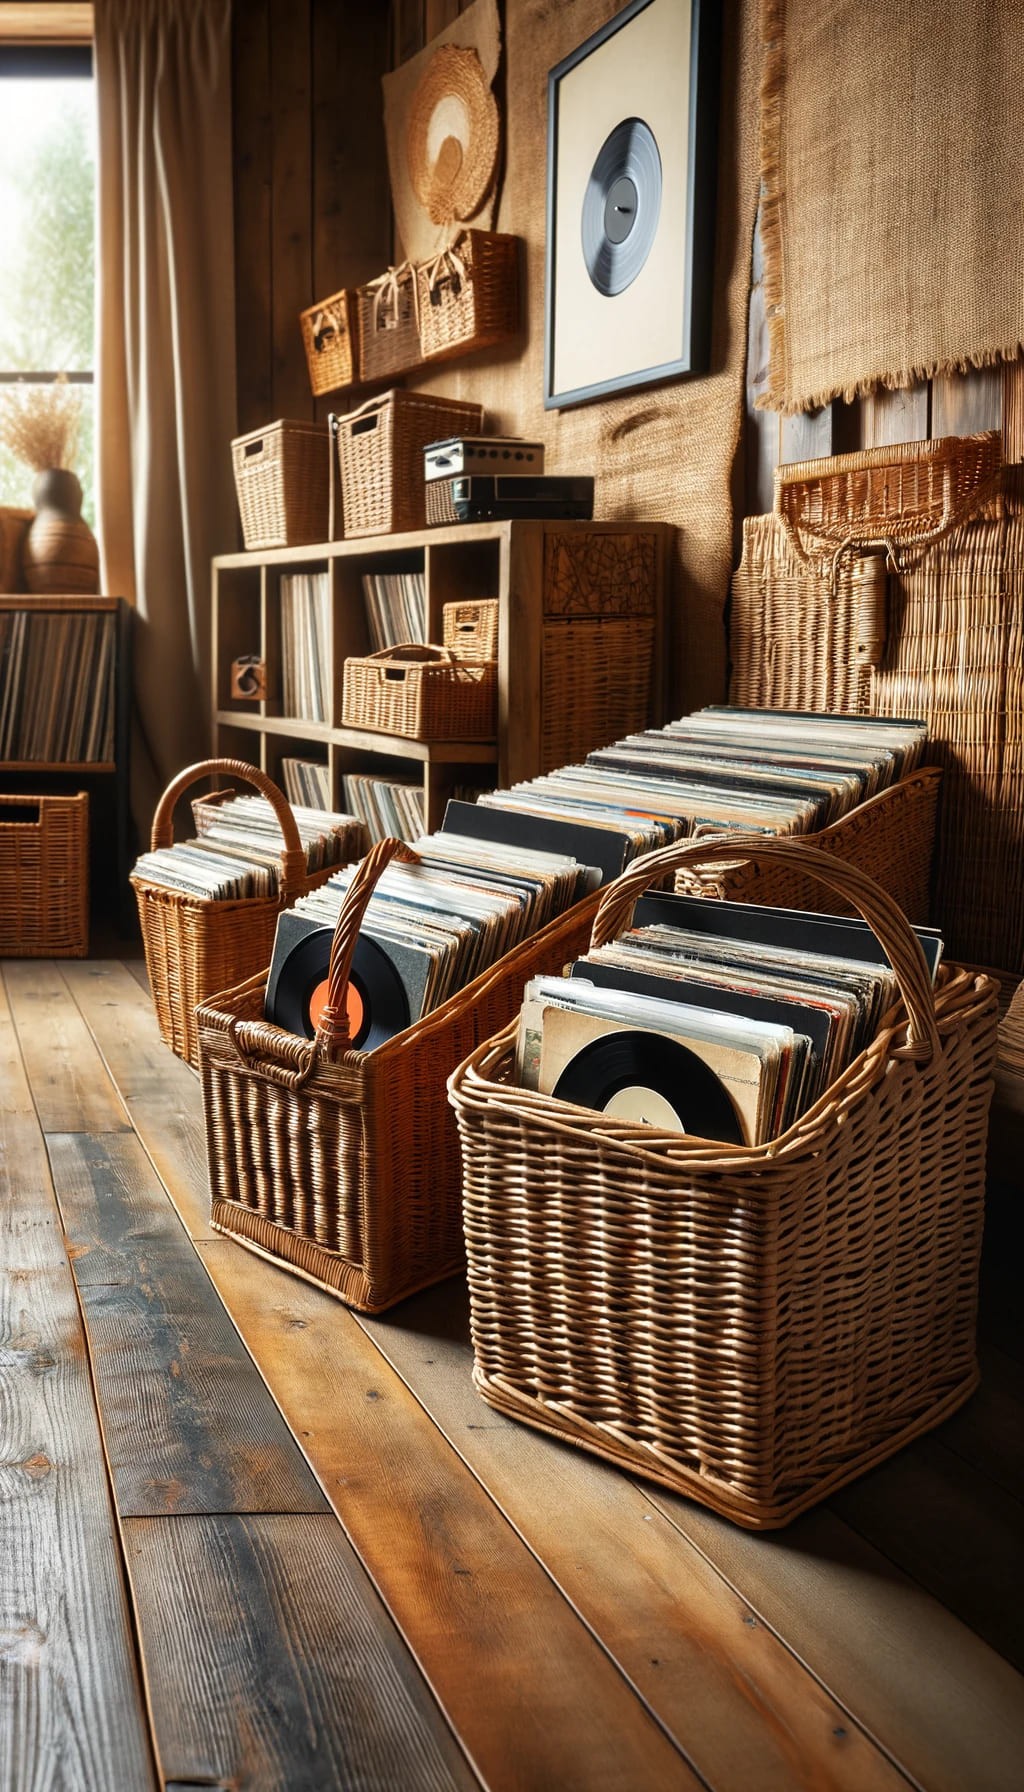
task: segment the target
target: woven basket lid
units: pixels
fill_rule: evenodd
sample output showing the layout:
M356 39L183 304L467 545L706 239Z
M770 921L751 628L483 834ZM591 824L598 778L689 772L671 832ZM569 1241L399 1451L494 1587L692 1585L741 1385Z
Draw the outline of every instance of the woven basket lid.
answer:
M477 55L473 49L443 44L432 56L411 99L406 130L406 155L411 182L418 198L434 224L444 224L474 216L494 179L498 152L499 122L497 105Z

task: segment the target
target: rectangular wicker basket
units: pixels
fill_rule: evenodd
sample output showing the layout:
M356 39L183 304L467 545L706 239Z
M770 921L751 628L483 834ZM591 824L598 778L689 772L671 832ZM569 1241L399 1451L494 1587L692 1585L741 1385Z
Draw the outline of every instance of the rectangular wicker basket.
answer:
M232 453L235 482L246 550L253 550L325 542L329 532L329 492L333 446L327 423L280 420L232 441Z
M410 372L422 362L420 342L415 271L411 263L406 262L357 289L356 296L360 378L365 382L385 380Z
M86 791L72 795L5 795L0 798L0 957L85 956L89 946L89 799Z
M211 759L185 769L164 791L154 816L151 840L153 850L172 844L175 805L191 785L209 776L222 775L253 785L272 804L283 834L279 888L276 896L221 901L196 897L170 889L133 874L148 976L158 1025L165 1043L182 1059L199 1067L195 1006L217 990L269 967L278 915L300 895L327 880L335 866L310 874L292 811L282 792L258 767L230 759ZM351 850L355 854L357 833L353 830Z
M945 771L936 840L933 907L954 957L1013 970L1024 964L1024 656L1021 621L1024 610L1024 468L1001 466L999 437L993 434L907 444L779 468L773 513L744 521L742 561L733 579L730 629L731 701L756 706L919 716L929 724L929 755Z
M443 646L459 659L471 661L496 660L498 647L499 602L496 598L447 603L442 608Z
M300 325L312 392L315 397L329 393L354 383L358 372L358 339L357 310L352 291L342 290L300 313Z
M871 924L896 968L903 999L873 1042L802 1119L769 1145L728 1146L623 1122L513 1085L514 1025L479 1047L449 1081L463 1148L465 1219L476 1386L496 1409L674 1489L751 1529L779 1527L953 1412L976 1386L975 1317L985 1186L985 1146L996 1033L994 984L949 965L933 991L918 944L889 896L857 869L804 843L738 835L717 844L689 842L646 856L604 891L592 937L599 944L627 927L635 899L653 880L727 856L795 866L854 905Z
M343 726L374 730L422 741L471 741L495 739L497 724L496 661L468 662L454 658L446 649L411 642L382 650L364 658L352 657L345 661L343 692Z
M388 839L371 851L349 889L335 935L330 984L332 999L314 1041L301 1040L262 1019L267 973L205 1001L197 1016L214 1228L311 1280L351 1306L370 1312L382 1311L421 1287L457 1272L464 1265L459 1151L453 1115L445 1099L446 1080L460 1059L517 1011L525 982L533 975L558 969L586 943L597 897L590 897L512 952L424 1019L368 1054L348 1048L343 1024L335 1029L330 1012L343 1015L349 968L362 913L378 875L402 844Z
M437 360L496 345L513 337L519 328L518 237L465 228L433 261L416 266L416 276L421 350L424 360Z
M455 434L474 435L483 431L483 411L480 405L396 389L371 400L338 420L338 450L347 538L425 528L424 449L429 443Z

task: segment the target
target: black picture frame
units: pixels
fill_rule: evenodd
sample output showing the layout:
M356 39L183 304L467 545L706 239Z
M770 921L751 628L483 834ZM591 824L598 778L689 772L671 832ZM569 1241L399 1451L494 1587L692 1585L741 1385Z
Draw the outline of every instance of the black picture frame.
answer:
M709 366L721 34L718 0L634 0L549 71L546 205L544 409L570 408L608 396L705 372ZM584 262L579 196L602 145L599 128L584 171L579 144L573 145L571 179L560 164L570 153L562 138L563 102L569 91L565 84L599 66L591 58L603 57L603 78L622 76L621 90L628 96L631 83L642 85L643 45L637 23L654 6L666 12L689 18L689 65L683 76L688 106L685 122L686 156L678 155L663 189L663 216L678 239L680 227L669 207L682 195L685 212L673 261L673 291L659 281L654 290L662 324L653 359L643 352L649 334L636 332L636 366L624 366L622 320L630 309L619 304L620 295L592 297L587 287L596 285ZM564 331L577 332L580 310L586 311L584 348L574 336L571 358L575 371L564 377ZM639 288L645 275L652 256L629 284ZM626 99L622 116L639 116Z

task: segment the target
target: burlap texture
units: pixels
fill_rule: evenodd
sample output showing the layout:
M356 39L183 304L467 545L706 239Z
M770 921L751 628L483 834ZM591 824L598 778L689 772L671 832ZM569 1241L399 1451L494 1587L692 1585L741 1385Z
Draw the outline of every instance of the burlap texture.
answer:
M796 412L882 387L903 387L939 374L1016 358L1024 341L1024 184L1020 177L1020 148L1024 133L1024 3L1012 0L760 0L764 51L761 105L762 230L770 353L768 388L757 402L770 410Z

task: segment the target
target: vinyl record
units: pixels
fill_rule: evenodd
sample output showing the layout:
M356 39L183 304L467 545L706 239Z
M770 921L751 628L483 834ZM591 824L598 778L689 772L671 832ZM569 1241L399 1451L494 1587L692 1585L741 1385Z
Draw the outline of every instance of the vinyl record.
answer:
M347 995L351 1046L368 1052L408 1026L410 1022L409 1004L403 982L385 951L373 939L361 934L356 942ZM326 1002L332 938L332 930L326 926L310 933L291 948L281 967L269 1019L286 1030L312 1039Z
M581 234L583 257L593 286L609 298L625 290L643 269L657 236L662 196L662 163L655 135L643 120L633 117L622 120L605 139L591 169L582 205Z
M737 1145L745 1142L736 1110L722 1082L696 1053L668 1035L638 1030L622 1030L593 1039L566 1064L553 1089L555 1097L623 1119Z

